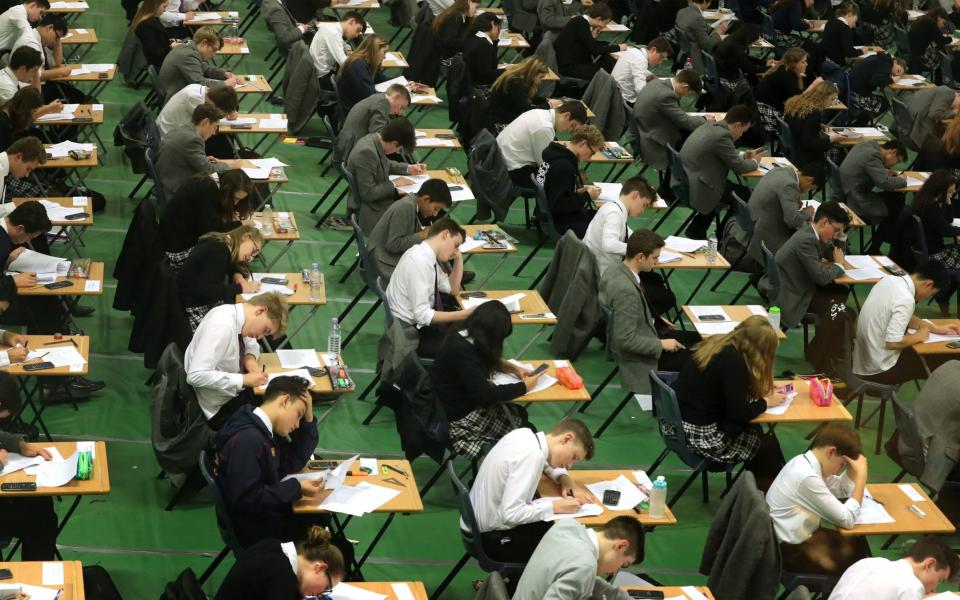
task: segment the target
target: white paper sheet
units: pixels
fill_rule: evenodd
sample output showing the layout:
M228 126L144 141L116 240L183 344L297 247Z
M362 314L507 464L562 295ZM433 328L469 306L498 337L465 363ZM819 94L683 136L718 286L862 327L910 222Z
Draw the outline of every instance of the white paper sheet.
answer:
M415 600L415 598L412 591L407 583L392 583L391 586L394 593L398 600Z
M38 487L60 487L68 483L75 478L77 471L78 452L75 452L66 459L62 461L45 461L39 465L37 474L36 483Z
M41 358L45 361L51 362L57 367L62 367L74 365L81 365L86 362L83 357L73 345L67 345L65 346L57 346L40 349L41 354L45 353L47 354Z
M24 272L31 272L39 274L52 274L64 276L68 273L71 262L62 258L43 254L26 248L9 266L9 271Z
M392 52L386 52L384 59L386 61L394 61L398 62L403 60L399 53Z
M960 340L960 335L944 335L940 334L930 333L928 338L920 343L931 343L948 342L953 341ZM916 331L915 330L911 330L911 333Z
M339 464L336 468L332 470L325 483L325 489L336 489L342 486L349 471L355 462L359 459L360 455L357 454Z
M539 392L549 388L558 382L558 380L545 372L539 378L534 388L526 393L531 394ZM493 373L490 380L497 385L505 385L519 382L522 380L513 375L497 371ZM511 358L509 362L519 366L530 369L534 369L534 365L527 363L521 363Z
M707 600L709 599L694 586L682 586L681 591L691 600Z
M26 457L18 453L9 452L7 458L7 462L0 471L0 475L4 476L32 466L38 465L46 461L42 456L32 457Z
M869 255L846 255L845 259L850 266L855 269L868 268L876 268L877 264Z
M0 584L0 590L18 590L29 595L30 600L57 600L61 595L63 590L25 584Z
M926 498L921 494L910 484L899 484L898 486L901 491L913 502L917 502L926 501Z
M465 309L475 307L489 301L499 301L512 313L517 313L522 312L519 301L527 295L523 293L517 293L501 298L467 298L462 300L462 304Z
M309 372L305 369L292 369L294 370L282 371L284 372L271 373L267 375L268 379L266 384L259 386L261 389L265 389L273 379L282 376L296 376L301 377L307 380L311 389L315 387L315 383Z
M248 124L252 125L257 123L257 118L251 117L239 117L235 119L220 119L220 126L227 126L244 125Z
M488 242L484 239L478 240L471 237L468 237L459 247L461 253L467 253L473 250L481 247Z
M284 369L296 369L302 367L307 367L320 368L321 364L316 352L311 349L282 349L276 351L281 365Z
M733 322L720 322L716 323L710 322L695 322L694 325L698 333L705 336L710 335L719 335L728 333L734 330L739 323Z
M80 212L75 207L63 206L58 203L44 199L39 200L39 202L45 208L48 218L52 221L65 221L67 216Z
M91 293L96 293L101 291L101 282L98 280L86 280L84 283L84 291Z
M680 262L684 257L680 254L674 253L667 250L661 250L661 252L658 260L658 264L666 264L674 262Z
M874 260L882 266L895 266L895 262L890 258L886 256L874 256Z
M471 189L467 186L463 184L449 184L448 188L455 186L462 188L458 190L450 189L451 198L454 203L463 201L474 200L475 197Z
M812 207L814 209L814 213L818 209L820 205L820 201L813 200L807 199L809 200L803 200L802 204L802 208Z
M385 600L388 596L377 593L342 582L333 587L330 597L333 600Z
M588 503L581 506L578 511L574 513L556 514L551 514L543 517L543 521L552 521L602 515L605 509L602 505L594 503ZM532 502L536 505L544 505L551 504L557 500L563 499L559 497L541 497Z
M333 512L338 512L358 516L374 511L400 494L401 490L373 484L366 482L361 482L355 486L341 485L334 490L318 507Z
M906 187L921 186L925 183L925 179L920 179L910 176L906 176Z
M265 129L273 129L284 130L288 129L288 119L260 119L259 123L259 127Z
M644 470L637 470L632 472L633 476L639 485L648 490L652 490L653 486L653 482L652 481Z
M241 170L248 175L251 179L256 180L265 180L269 179L271 169L269 167L261 168L241 167Z
M877 267L873 267L871 268L849 269L844 269L846 275L855 281L874 279L881 279L886 275Z
M710 322L728 322L732 320L721 306L687 306L692 314L699 319L701 319L705 316L716 315L724 316L722 321L711 320Z
M375 90L379 92L386 92L387 88L394 84L398 84L406 86L410 82L402 75L386 81L385 81L375 85Z
M438 96L426 94L413 94L412 97L412 104L437 104L443 102Z
M625 476L621 475L617 479L587 484L586 486L597 499L601 501L605 491L610 490L619 491L621 495L617 505L604 505L611 510L626 510L636 506L646 499L646 495L638 489L636 485L632 484Z
M417 138L416 143L418 147L425 147L429 146L434 147L455 147L455 141L451 139L444 139L433 137L424 137L422 138Z
M891 517L882 504L878 503L870 494L867 489L864 493L863 503L861 505L861 509L855 524L860 525L894 523L895 519Z
M753 315L768 316L768 313L764 307L760 305L747 305L748 309L750 310Z
M59 562L42 562L42 585L47 586L60 586L64 585L64 570L63 563Z
M276 158L268 157L269 158L252 159L248 159L248 162L256 167L261 168L288 167L289 165Z
M678 236L668 236L664 241L666 247L676 251L693 253L699 251L707 246L707 240L696 240Z
M785 414L794 400L798 396L797 391L792 393L788 394L786 399L783 403L779 405L774 407L770 407L765 410L765 414L777 415L781 415Z

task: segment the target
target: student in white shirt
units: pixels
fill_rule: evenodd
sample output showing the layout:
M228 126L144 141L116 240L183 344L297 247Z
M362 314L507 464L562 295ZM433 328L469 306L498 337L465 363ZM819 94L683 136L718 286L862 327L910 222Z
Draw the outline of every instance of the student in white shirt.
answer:
M201 408L211 429L218 430L239 407L253 401L252 388L267 383L267 377L258 363L260 348L258 341L264 337L280 334L287 328L288 306L278 293L266 293L254 297L244 303L221 305L209 311L202 320L185 352L184 363L188 384L194 387Z
M587 122L586 106L576 99L564 103L554 109L532 109L522 114L504 128L496 138L497 144L503 156L512 181L518 186L528 188L532 187L530 176L534 174L541 163L543 150L554 140L557 132L568 132Z
M838 575L859 559L871 555L863 537L843 537L834 529L820 528L821 519L839 528L853 527L859 515L868 475L867 460L861 450L859 433L844 424L829 421L818 429L810 450L792 459L783 467L766 494L766 500L781 550L783 570L797 573Z
M937 327L913 314L917 302L930 298L950 284L950 276L943 264L935 260L930 260L917 266L909 276L887 276L880 280L871 290L861 309L857 322L857 333L853 356L853 370L857 375L878 383L896 385L912 380L926 378L926 372L919 358L911 348L915 344L925 341L931 333L945 335L960 333L960 326L952 325Z
M160 13L159 20L163 26L169 28L174 28L182 25L184 20L192 20L196 10L202 2L195 0L168 0L164 12Z
M11 7L0 15L0 50L10 50L13 44L20 35L42 19L50 7L48 0L32 0Z
M313 58L322 87L328 89L332 89L329 83L330 78L346 60L348 49L344 40L353 40L362 35L366 28L366 22L360 13L353 11L348 11L341 22L322 22L318 24L316 32L310 46L310 54Z
M67 34L68 29L63 17L57 14L52 13L44 16L35 28L24 31L14 43L13 52L22 47L29 48L40 54L43 64L39 70L41 82L66 76L72 69L65 64L61 38ZM47 49L51 51L52 66L48 61Z
M23 87L32 86L40 92L40 80L39 71L43 63L43 58L29 47L19 48L11 54L8 66L0 71L0 104L4 104L8 101Z
M592 436L584 423L576 419L566 419L559 422L546 434L527 428L513 430L500 439L483 460L470 492L471 500L484 549L493 560L525 563L553 522L543 520L554 515L576 513L582 504L596 501L586 488L576 484L566 471L577 462L593 458L595 448ZM560 485L561 497L551 502L536 502L535 497L540 479L545 474Z
M634 176L623 183L618 199L603 203L592 219L583 238L584 243L591 251L598 263L598 272L601 276L608 267L620 263L626 254L627 240L632 232L628 224L628 218L638 217L656 200L657 194L642 176Z
M880 557L865 558L857 562L846 570L829 596L829 600L920 600L927 594L935 593L939 584L955 578L960 570L960 559L955 552L940 539L933 536L927 536L913 543L902 559L894 561Z
M649 42L644 48L631 48L620 53L620 56L612 70L611 75L619 86L623 99L631 106L636 102L637 96L649 80L656 79L649 67L660 65L663 60L670 58L672 48L669 41L662 37L657 37Z

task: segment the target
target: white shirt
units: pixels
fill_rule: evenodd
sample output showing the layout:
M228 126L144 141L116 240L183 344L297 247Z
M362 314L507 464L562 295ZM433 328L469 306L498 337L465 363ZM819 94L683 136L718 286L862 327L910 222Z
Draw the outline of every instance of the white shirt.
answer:
M11 49L13 44L20 36L25 31L32 28L27 16L26 7L22 4L18 4L3 12L0 16L0 50L6 50Z
M893 350L886 348L886 342L900 342L906 332L908 324L914 313L916 301L913 280L908 276L886 276L874 286L862 306L857 322L857 333L853 356L853 373L864 375L872 375L887 371L895 365L900 355L900 350Z
M880 557L873 557L859 560L845 571L830 595L829 600L921 600L925 594L923 583L917 578L911 565L904 559L893 561Z
M523 524L537 522L553 514L552 503L532 503L542 474L546 474L555 481L568 471L562 468L554 469L547 464L548 448L545 433L535 433L527 427L511 431L500 439L483 460L470 492L470 497L480 532L507 530Z
M626 240L632 232L627 224L628 212L621 200L618 198L613 201L604 202L591 220L583 239L584 243L591 251L598 263L598 271L601 276L608 267L623 261L626 251Z
M778 540L792 544L798 544L807 540L820 525L822 518L839 527L849 528L854 525L860 510L860 503L849 496L854 488L853 482L844 474L823 478L821 465L811 450L793 458L782 469L766 494L766 499ZM839 501L838 497L849 497L844 504Z
M285 542L280 545L283 553L287 558L291 565L292 569L295 574L298 574L298 556L296 550L295 542Z
M46 59L41 37L38 31L33 28L29 29L21 32L21 33L14 42L11 49L11 53L24 46L31 48L38 52L41 56L41 60L45 63ZM41 64L41 71L43 67Z
M19 81L13 71L8 66L0 71L0 104L5 103L13 97L19 89L28 85Z
M5 152L0 153L0 203L4 202L5 198L5 179L10 174L9 157L6 151ZM0 226L6 227L6 219L0 219Z
M263 423L267 429L271 436L273 436L273 428L272 423L267 414L258 406L252 411L254 415L260 419Z
M436 16L438 15L448 8L453 5L453 0L427 0L427 3L433 15Z
M534 166L542 164L542 152L555 138L555 111L551 109L532 109L522 114L504 128L496 138L498 146L504 158L508 171L516 170L528 165Z
M494 41L493 41L487 33L481 31L477 31L474 36L484 39L486 39L491 45L495 45Z
M0 367L5 367L10 365L10 361L8 351L4 350L5 351L0 351ZM6 330L0 329L0 339L1 341L6 332ZM5 219L1 219L0 222L3 222L5 225Z
M160 15L159 19L164 27L174 27L182 23L185 18L185 12L195 11L200 6L201 2L194 0L168 0L164 12ZM184 12L180 12L182 7Z
M338 66L343 63L347 56L343 34L343 30L340 22L322 22L318 26L310 47L310 53L317 69L317 77L322 77L337 70Z
M404 251L390 280L386 292L393 316L408 324L421 328L431 324L435 312L434 305L435 292L438 287L440 292L450 293L451 287L448 275L438 266L436 253L426 240Z
M156 120L156 124L163 137L170 131L181 127L192 126L192 115L197 106L205 101L206 86L199 84L190 84L181 89L168 100Z
M620 53L620 57L616 62L611 74L618 85L624 100L632 104L636 101L637 95L647 83L647 77L652 74L648 68L647 50L640 48L631 48Z
M224 404L239 394L243 388L243 376L240 371L240 337L245 319L242 303L221 305L210 310L202 320L185 352L184 365L187 375L187 383L194 387L200 406L207 420L212 418ZM244 353L259 358L260 350L258 342L254 338L242 337Z

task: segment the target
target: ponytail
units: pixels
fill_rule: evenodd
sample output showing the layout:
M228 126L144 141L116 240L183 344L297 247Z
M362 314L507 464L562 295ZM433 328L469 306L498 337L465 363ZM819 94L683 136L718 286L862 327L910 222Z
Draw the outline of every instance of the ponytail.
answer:
M310 529L305 540L296 543L297 554L310 562L325 562L327 573L331 578L343 578L345 571L345 563L340 549L332 543L332 535L328 529L315 524Z

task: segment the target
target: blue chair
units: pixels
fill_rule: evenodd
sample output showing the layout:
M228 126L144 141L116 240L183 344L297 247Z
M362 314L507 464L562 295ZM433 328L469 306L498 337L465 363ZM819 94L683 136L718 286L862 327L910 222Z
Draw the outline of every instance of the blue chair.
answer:
M361 200L356 181L353 175L347 168L345 162L338 163L339 176L348 184L344 193L349 194L347 204L347 214L350 218L359 211ZM342 245L329 264L333 267L340 258L347 250L353 242L354 238L353 235ZM343 192L335 201L320 219L320 223L324 222L340 203L344 196Z
M535 199L535 212L538 222L538 240L537 244L512 274L518 277L525 267L544 246L548 240L556 244L561 237L554 225L549 207L549 203L543 187L538 181L535 175L531 175L531 183ZM545 274L546 268L532 284L531 289L535 288L538 281Z
M224 499L213 476L214 467L206 451L201 451L199 459L199 470L214 498L216 519L219 531L225 546L201 575L198 580L201 585L208 579L231 551L238 557L242 554L244 549L240 544L238 539Z
M339 316L339 320L341 324L348 314L365 294L369 290L376 295L377 299L343 341L342 348L346 346L372 315L382 302L387 308L387 326L392 320L392 315L386 301L386 296L380 281L380 275L375 261L370 255L366 243L366 239L357 222L356 214L351 214L350 219L354 232L350 241L355 240L358 252L358 257L357 261L360 265L365 287L359 291Z

